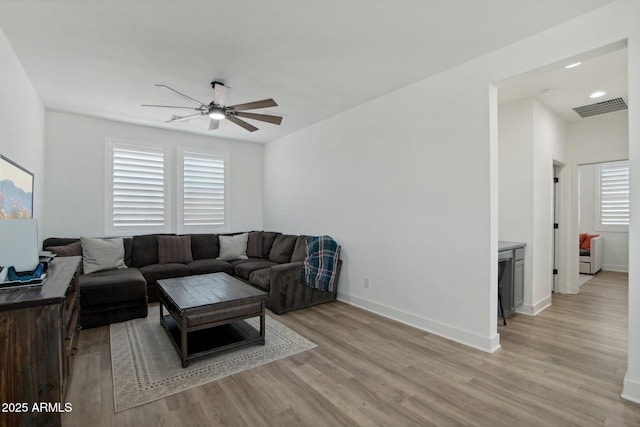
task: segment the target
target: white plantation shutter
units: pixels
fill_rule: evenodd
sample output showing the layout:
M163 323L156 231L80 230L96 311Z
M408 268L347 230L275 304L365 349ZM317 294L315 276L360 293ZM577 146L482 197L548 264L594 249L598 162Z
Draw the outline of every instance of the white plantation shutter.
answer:
M628 226L629 222L629 169L628 162L617 162L600 165L600 226Z
M226 224L226 176L225 172L226 164L225 156L206 153L187 151L182 151L182 211L179 215L181 228L181 232L191 230L219 230L224 228Z
M135 146L120 144L111 144L111 182L109 230L114 233L130 232L134 233L166 231L167 222L166 213L165 170L165 150L161 148Z

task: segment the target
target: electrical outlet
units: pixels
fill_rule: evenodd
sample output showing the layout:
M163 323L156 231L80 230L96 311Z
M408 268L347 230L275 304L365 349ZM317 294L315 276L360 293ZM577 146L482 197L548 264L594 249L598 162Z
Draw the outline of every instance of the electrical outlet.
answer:
M370 280L367 278L365 278L364 281L364 288L370 288Z

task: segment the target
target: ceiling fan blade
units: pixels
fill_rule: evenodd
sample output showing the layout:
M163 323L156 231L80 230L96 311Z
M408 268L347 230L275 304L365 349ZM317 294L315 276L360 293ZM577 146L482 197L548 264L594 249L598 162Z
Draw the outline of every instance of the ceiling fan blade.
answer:
M214 85L214 96L213 103L219 106L224 106L229 92L230 88L218 82L214 82L213 87Z
M211 119L210 122L209 127L209 131L218 129L219 128L220 120Z
M164 122L167 123L179 121L192 118L203 115L202 113L198 113L196 114L185 116L175 116L171 119Z
M243 104L241 104L228 107L238 111L248 110L262 108L274 107L278 105L272 98Z
M154 86L163 87L164 87L172 91L178 95L201 106L205 105L206 106L207 105L178 91L166 85L162 84L157 84Z
M242 127L248 131L251 132L258 130L258 128L238 118L228 114L227 119L230 121Z
M282 121L282 117L271 115L260 114L244 112L237 112L235 116L267 122L274 124L280 125Z
M175 106L163 105L145 104L141 104L141 106L148 107L153 107L172 108L178 108L194 110L198 110L198 109L193 107Z

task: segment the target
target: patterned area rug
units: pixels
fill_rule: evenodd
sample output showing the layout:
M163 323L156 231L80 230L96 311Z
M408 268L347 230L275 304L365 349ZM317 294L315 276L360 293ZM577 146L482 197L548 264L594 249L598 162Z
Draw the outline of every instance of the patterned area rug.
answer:
M266 321L265 346L253 345L230 350L226 352L193 360L187 368L182 368L180 359L166 332L159 322L159 307L155 305L149 307L148 317L110 325L111 356L113 376L115 413L157 400L218 379L316 347L316 345L267 315ZM258 317L246 321L259 329Z

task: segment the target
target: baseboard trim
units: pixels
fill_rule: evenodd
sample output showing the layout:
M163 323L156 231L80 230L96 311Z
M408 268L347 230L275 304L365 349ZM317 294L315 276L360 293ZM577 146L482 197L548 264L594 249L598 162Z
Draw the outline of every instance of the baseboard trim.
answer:
M534 316L538 314L550 306L551 306L551 295L548 296L537 303L533 305L524 304L515 311L518 313L527 315Z
M492 353L500 348L499 333L493 336L488 338L456 328L407 312L361 298L338 292L337 299L343 302L385 317L445 338L480 350L485 352Z
M617 272L624 272L628 273L628 266L622 265L611 265L605 264L602 266L602 270L612 271Z
M636 403L640 403L640 382L631 379L625 376L623 383L623 390L621 394L622 398Z

